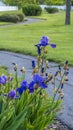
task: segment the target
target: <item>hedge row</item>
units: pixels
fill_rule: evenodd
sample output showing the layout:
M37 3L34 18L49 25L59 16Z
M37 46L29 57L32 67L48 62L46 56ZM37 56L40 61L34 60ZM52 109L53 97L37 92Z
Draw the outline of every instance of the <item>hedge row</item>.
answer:
M45 7L45 10L49 13L55 13L59 11L59 9L54 7Z
M24 14L4 14L0 16L0 21L3 22L11 22L15 23L20 22L24 20Z
M26 4L22 9L23 13L27 16L36 16L41 15L42 11L42 9L39 5L31 4Z

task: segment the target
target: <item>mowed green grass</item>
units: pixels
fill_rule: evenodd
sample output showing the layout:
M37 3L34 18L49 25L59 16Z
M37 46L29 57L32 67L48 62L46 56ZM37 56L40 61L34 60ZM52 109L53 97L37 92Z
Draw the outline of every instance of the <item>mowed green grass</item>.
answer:
M49 46L47 47L48 51L48 53L46 57L50 61L58 62L62 64L67 60L69 61L69 64L73 66L73 10L71 13L71 25L65 25L65 12L63 11L58 12L60 13L52 14L48 14L44 12L39 18L43 18L47 20L40 21L42 22L33 23L26 25L12 25L3 27L2 25L0 28L0 50L7 50L21 53L29 55L33 55L33 56L37 55L36 48L34 45L35 44L37 44L43 35L48 36L50 38L50 42L53 43L54 43L58 46L54 49L53 49Z

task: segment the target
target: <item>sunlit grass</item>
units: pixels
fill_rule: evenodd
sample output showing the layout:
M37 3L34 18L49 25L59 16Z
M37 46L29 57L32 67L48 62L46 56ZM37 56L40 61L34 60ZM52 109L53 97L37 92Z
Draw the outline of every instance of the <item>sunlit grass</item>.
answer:
M43 18L47 20L42 20L41 22L29 24L27 25L21 25L9 26L1 27L0 30L0 50L7 50L11 51L18 52L30 55L36 55L36 53L35 49L34 44L38 43L41 37L44 35L48 36L50 38L50 42L55 43L57 45L56 49L52 49L49 45L48 47L48 51L47 58L51 61L59 62L60 63L64 63L64 61L68 59L70 65L73 65L73 12L71 12L71 25L66 26L65 23L65 12L63 11L58 12L60 13L52 14L48 14L44 12L39 18Z

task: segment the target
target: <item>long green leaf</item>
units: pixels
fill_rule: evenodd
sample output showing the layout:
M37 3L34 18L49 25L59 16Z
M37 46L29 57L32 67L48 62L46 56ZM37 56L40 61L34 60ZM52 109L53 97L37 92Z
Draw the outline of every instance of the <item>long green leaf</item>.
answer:
M11 127L10 125L6 130L17 130L17 129L23 122L24 121L27 114L27 112L26 108L17 116L16 116L12 124L11 123ZM25 113L24 114L24 112L25 112Z

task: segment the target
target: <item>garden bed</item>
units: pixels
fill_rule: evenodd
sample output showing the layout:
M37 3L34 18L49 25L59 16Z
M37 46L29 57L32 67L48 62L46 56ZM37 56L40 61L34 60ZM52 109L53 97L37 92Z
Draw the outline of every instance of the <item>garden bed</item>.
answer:
M61 121L56 120L56 122L52 124L48 127L44 130L69 130L69 128L65 125L60 122Z

